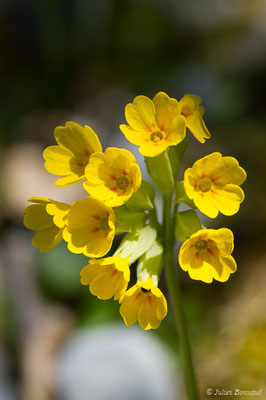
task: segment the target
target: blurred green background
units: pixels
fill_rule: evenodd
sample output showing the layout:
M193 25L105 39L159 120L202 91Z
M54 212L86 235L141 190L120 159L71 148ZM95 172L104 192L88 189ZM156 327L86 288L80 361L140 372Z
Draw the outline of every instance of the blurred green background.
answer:
M213 137L203 145L192 138L180 174L197 159L213 151L236 157L249 176L243 187L247 196L237 215L230 217L219 216L216 220L202 219L208 227L227 227L233 230L235 237L235 256L239 269L225 284L215 283L209 285L192 280L179 269L202 397L206 396L206 388L253 390L266 389L266 316L265 233L266 211L265 202L266 142L265 138L266 108L265 90L266 86L266 4L264 0L213 1L205 0L178 2L171 0L2 0L0 4L1 88L0 113L0 207L0 357L0 398L34 400L61 398L55 394L56 383L49 377L64 338L82 327L89 329L107 322L121 324L117 305L112 301L101 302L89 294L88 289L79 284L79 272L87 263L86 257L70 254L62 244L47 254L41 254L30 245L33 234L23 227L23 210L30 196L43 196L67 202L86 197L81 185L67 188L54 188L55 177L48 174L43 167L42 150L54 142L53 129L69 120L90 125L98 135L104 147L111 146L126 147L134 153L144 172L144 166L136 147L126 141L119 129L119 124L124 122L124 108L138 93L152 97L161 89L179 100L185 93L200 94L206 110L204 119ZM178 356L178 340L175 335L172 317L170 313L154 335ZM45 362L39 350L46 347L50 362ZM48 375L39 372L35 365L43 365ZM182 388L176 397L182 399ZM166 291L163 277L161 288Z

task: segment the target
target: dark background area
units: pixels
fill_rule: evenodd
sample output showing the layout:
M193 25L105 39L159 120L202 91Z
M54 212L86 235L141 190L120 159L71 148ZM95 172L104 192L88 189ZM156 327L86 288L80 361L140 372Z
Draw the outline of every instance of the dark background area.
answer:
M69 120L90 125L98 135L104 147L112 146L125 147L135 154L144 174L145 167L136 147L127 142L119 129L119 124L124 122L124 106L140 93L152 97L160 90L179 100L185 93L200 94L205 110L204 119L213 137L203 145L192 138L180 173L199 158L214 151L236 157L249 176L243 186L246 198L238 213L231 217L220 216L215 220L202 217L206 227L227 227L233 230L235 237L235 256L239 270L225 283L205 284L191 280L185 273L179 270L202 394L209 388L265 389L266 376L265 261L266 188L265 183L266 161L265 152L266 88L266 3L262 0L215 1L209 0L178 2L171 0L103 0L99 1L75 0L2 0L0 4L0 88L0 165L1 169L0 192L0 256L0 398L37 400L57 398L52 371L66 336L70 337L81 328L89 330L102 324L121 323L117 304L112 301L102 302L90 295L87 288L79 284L79 271L87 262L86 257L70 254L63 244L48 253L41 254L30 245L32 234L23 227L23 210L30 196L43 196L67 202L86 197L81 185L63 189L54 187L55 177L48 174L43 167L42 150L54 142L53 129ZM178 355L178 341L175 336L171 312L156 333L149 333ZM43 370L38 372L36 365L44 365ZM39 349L49 347L42 355ZM39 387L37 398L35 385Z

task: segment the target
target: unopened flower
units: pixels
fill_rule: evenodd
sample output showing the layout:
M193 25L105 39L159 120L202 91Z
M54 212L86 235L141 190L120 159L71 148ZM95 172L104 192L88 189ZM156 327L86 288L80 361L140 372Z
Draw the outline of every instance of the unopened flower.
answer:
M201 104L201 97L194 95L187 94L179 101L180 113L185 117L187 126L191 132L199 142L204 143L206 139L210 138L211 135L206 126L204 122L202 117L204 113L204 108Z
M91 259L88 265L81 270L81 283L84 285L88 285L91 293L101 299L105 300L114 297L114 300L118 300L125 291L128 285L130 278L130 270L128 262L128 258L122 258L120 254L114 256L101 259Z
M68 249L72 252L78 254L82 253L88 257L102 257L108 252L111 247L115 233L115 216L112 209L99 200L92 197L88 197L84 200L79 200L73 203L66 219L66 228L64 229L63 236L64 240L68 243Z
M54 135L58 145L49 146L45 149L43 154L45 161L45 167L47 171L53 174L63 176L55 182L55 186L67 186L78 182L85 179L84 170L89 161L91 154L102 151L102 146L96 134L90 127L86 125L83 127L74 122L67 122L64 127L60 126L55 129Z
M129 125L121 124L120 128L124 135L130 142L139 146L140 153L147 157L153 157L162 153L167 147L176 145L184 139L186 127L186 121L184 116L180 115L179 105L176 99L170 98L165 92L158 92L152 100L145 96L137 96L132 103L127 104L125 110L125 117Z
M83 184L85 190L93 196L105 202L105 204L111 207L115 207L120 206L126 202L139 187L141 183L141 174L139 166L137 165L135 157L128 151L124 149L112 148L107 148L104 153L96 153L91 156L90 162L85 169L86 180Z
M230 274L235 272L237 268L236 262L231 255L234 245L233 233L228 228L222 228L217 230L211 229L202 229L195 233L187 240L182 244L179 254L179 262L181 267L184 271L188 271L189 276L193 279L202 281L206 283L211 283L214 279L221 282L226 282L229 278Z
M28 201L35 203L25 208L24 225L29 229L38 231L33 238L32 241L33 246L38 247L40 252L45 252L50 250L62 241L62 232L65 227L65 218L69 211L70 206L64 203L58 202L50 199L38 197L31 197Z
M212 218L216 217L219 211L225 215L233 215L239 210L240 204L244 199L244 191L237 185L241 185L246 180L246 174L243 168L240 167L237 160L232 157L223 157L218 151L202 158L195 162L193 166L185 171L184 178L184 186L187 196L192 199L201 212Z
M132 287L123 294L119 300L121 304L120 309L120 313L123 318L126 325L130 326L137 321L143 330L156 329L160 325L161 321L167 314L167 303L163 294L160 289L155 286L151 277L150 277L145 281L139 281Z

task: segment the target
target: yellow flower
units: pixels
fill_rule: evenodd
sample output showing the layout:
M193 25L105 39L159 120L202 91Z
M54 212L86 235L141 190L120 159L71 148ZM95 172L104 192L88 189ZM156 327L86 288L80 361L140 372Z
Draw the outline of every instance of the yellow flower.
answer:
M220 282L224 282L228 280L231 273L235 272L237 268L236 262L231 255L234 245L233 233L228 228L222 228L217 230L213 229L202 229L195 233L187 240L182 244L179 254L179 262L181 267L184 271L188 271L189 276L193 279L202 281L206 283L211 283L215 279Z
M72 252L78 254L82 253L88 257L96 258L104 256L108 252L111 247L115 232L115 216L113 210L102 202L92 197L88 197L84 200L79 200L73 203L66 219L66 227L63 232L63 238L68 244L68 249Z
M32 241L33 246L38 247L40 252L45 252L50 250L62 241L62 232L65 226L65 222L64 219L69 211L70 206L64 203L58 202L50 199L38 197L31 197L28 201L35 203L25 208L24 225L29 229L38 231L33 238Z
M96 134L90 127L86 125L83 127L74 122L66 122L65 127L61 126L55 128L54 135L58 145L50 146L45 149L43 154L45 161L45 167L47 171L53 174L63 176L55 182L55 186L67 186L78 182L85 179L84 170L89 161L91 154L102 151L102 146Z
M185 171L184 178L184 186L187 196L192 199L201 212L212 218L216 217L219 211L227 216L235 214L239 210L240 204L244 199L244 191L237 185L241 185L246 180L246 174L243 168L240 167L236 159L232 157L223 157L219 152L215 152L195 162L193 166Z
M111 207L115 207L120 206L126 202L139 187L141 183L141 174L139 166L136 163L135 157L128 151L124 149L113 148L109 148L103 153L98 153L91 155L90 162L85 169L86 180L83 184L85 190L93 196L105 202L105 204Z
M81 283L84 285L88 285L91 293L101 299L105 300L114 297L114 300L118 300L125 291L128 285L130 278L130 270L128 262L128 258L123 259L119 253L118 255L97 260L95 259L91 259L88 265L81 270Z
M187 126L191 132L199 142L204 143L206 139L210 138L211 135L206 126L202 118L204 113L204 109L201 105L201 97L194 95L187 94L179 101L180 113L184 116L186 120Z
M132 287L123 294L119 300L121 304L120 309L120 313L123 318L126 325L130 326L138 320L140 327L145 330L156 329L160 325L161 321L167 314L167 303L163 294L160 289L155 286L151 277L150 277L145 281L139 281Z
M125 116L129 126L124 124L120 125L120 129L128 140L134 144L139 145L139 150L141 154L147 157L153 157L162 153L167 147L176 145L184 139L186 127L186 122L184 117L180 115L179 106L177 100L169 97L165 92L158 92L152 100L145 96L137 96L132 103L127 104L125 110Z

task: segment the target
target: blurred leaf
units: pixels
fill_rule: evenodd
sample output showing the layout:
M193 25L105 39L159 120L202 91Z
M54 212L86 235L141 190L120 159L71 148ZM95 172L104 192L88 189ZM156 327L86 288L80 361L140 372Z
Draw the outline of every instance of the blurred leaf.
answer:
M200 221L199 218L194 210L189 210L185 211L176 213L175 230L175 235L177 239L181 242L183 242L187 240L191 235L201 229L202 229L202 226Z

